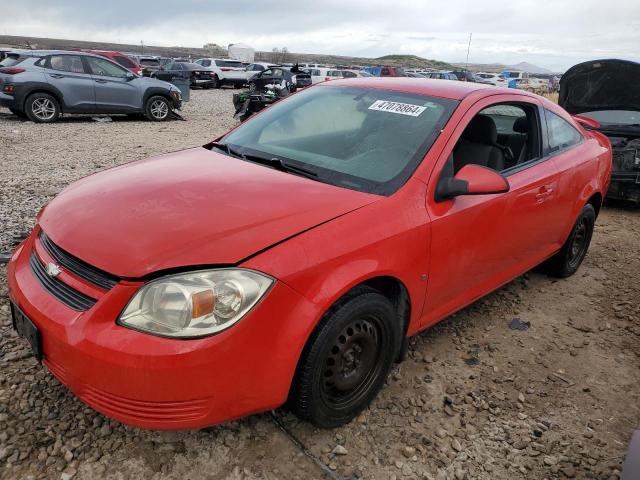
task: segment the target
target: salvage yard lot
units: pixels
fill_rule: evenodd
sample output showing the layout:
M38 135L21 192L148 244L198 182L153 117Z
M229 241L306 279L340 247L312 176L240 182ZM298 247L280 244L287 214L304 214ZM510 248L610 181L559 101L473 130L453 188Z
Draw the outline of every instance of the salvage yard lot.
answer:
M83 405L30 357L27 344L12 331L6 292L6 267L0 265L0 457L0 478L60 478L64 472L80 479L109 478L313 479L317 478L420 479L617 478L630 436L640 423L640 210L619 205L605 206L598 219L591 249L578 274L566 280L554 280L532 271L411 341L408 359L394 369L387 385L368 410L346 427L319 431L281 410L194 432L157 432L134 429L108 419ZM191 91L192 99L182 112L186 120L156 123L114 117L112 122L97 122L88 117L67 118L51 126L23 122L0 108L0 252L8 252L13 238L30 229L39 208L73 180L100 170L153 155L204 144L233 125L232 89ZM516 318L531 324L527 331L510 330L509 323ZM304 454L292 438L299 440L319 462Z

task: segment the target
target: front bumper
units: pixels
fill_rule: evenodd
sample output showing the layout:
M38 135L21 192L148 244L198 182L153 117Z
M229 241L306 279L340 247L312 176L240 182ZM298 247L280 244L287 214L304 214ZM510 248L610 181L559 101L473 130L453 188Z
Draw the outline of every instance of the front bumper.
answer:
M276 282L272 289L248 315L231 328L211 337L191 340L178 340L156 337L116 325L115 320L142 282L122 281L102 296L94 306L83 312L74 311L60 302L42 287L31 270L29 259L37 234L33 233L16 251L9 262L7 274L10 300L38 327L42 337L43 364L65 385L84 402L99 412L133 426L155 429L179 429L200 428L279 406L285 401L299 356L314 320L320 315L315 306L281 282Z

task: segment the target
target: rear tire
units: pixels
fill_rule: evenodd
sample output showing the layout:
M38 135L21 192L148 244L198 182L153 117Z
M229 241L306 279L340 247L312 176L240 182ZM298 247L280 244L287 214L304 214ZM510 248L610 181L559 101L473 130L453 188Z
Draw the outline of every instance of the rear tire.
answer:
M172 109L170 102L167 98L160 96L151 96L147 101L145 107L145 115L149 120L158 122L162 121L166 121L170 116Z
M578 269L585 257L589 247L594 228L596 215L594 207L590 204L586 204L583 208L568 238L560 251L548 260L544 265L546 271L549 275L560 278L565 278L574 274Z
M52 123L58 120L61 113L60 107L58 101L50 94L39 92L29 96L25 102L25 113L29 119L36 123Z
M401 331L401 323L390 301L378 292L367 287L359 287L342 299L327 312L307 342L297 369L288 403L293 412L302 419L322 428L333 428L349 422L370 403L382 387L396 357Z

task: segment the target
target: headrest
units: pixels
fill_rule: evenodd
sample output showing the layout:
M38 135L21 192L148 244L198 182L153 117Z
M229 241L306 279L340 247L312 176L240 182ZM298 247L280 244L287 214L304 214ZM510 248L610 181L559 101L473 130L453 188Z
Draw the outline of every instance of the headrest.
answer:
M493 119L485 115L476 115L466 128L462 136L466 140L474 143L478 143L488 145L494 145L497 141L497 130Z
M519 117L514 123L513 126L513 130L514 132L524 134L529 133L529 122L527 117L525 116L521 116L523 117Z

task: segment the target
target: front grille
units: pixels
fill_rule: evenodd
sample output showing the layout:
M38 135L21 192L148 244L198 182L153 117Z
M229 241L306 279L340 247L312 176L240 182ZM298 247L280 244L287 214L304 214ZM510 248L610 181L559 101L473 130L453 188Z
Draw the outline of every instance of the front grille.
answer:
M96 302L96 300L72 288L54 277L50 277L46 272L45 267L37 256L35 252L32 252L29 261L31 269L34 275L41 284L45 290L58 299L63 303L72 309L78 311L84 311L92 307Z
M40 241L54 261L76 276L95 286L105 290L109 290L115 286L119 282L119 278L94 267L71 255L53 243L43 231L40 236Z

